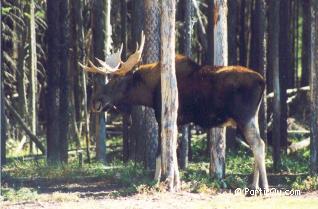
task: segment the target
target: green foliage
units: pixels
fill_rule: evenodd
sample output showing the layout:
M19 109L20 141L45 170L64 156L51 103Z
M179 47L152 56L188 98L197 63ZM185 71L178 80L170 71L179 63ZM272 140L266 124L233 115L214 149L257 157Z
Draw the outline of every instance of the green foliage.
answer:
M252 152L246 149L239 149L241 150L235 152L233 151L226 153L227 154L226 159L226 172L229 174L250 174L253 170L253 157Z
M13 202L22 201L26 201L35 200L37 197L38 193L34 189L30 188L23 187L16 190L12 188L3 188L2 190L2 194L4 198L4 200L12 201Z
M189 165L189 166L185 171L181 172L181 177L183 181L188 182L189 182L189 187L190 191L197 193L203 192L208 193L214 193L219 190L222 189L230 189L243 188L247 186L247 179L239 176L240 175L229 175L224 178L226 179L220 180L210 177L209 172L209 164L207 163L194 163Z
M296 181L293 183L292 184L292 188L294 189L298 189L302 191L310 191L317 190L318 188L318 176L308 176L306 177L297 177Z
M308 147L307 149L297 151L297 152L287 155L288 154L282 152L281 155L281 161L280 172L291 174L298 174L309 173L310 169L309 164L310 151ZM268 151L266 158L266 163L269 171L272 172L272 166L273 162L271 156L271 150Z

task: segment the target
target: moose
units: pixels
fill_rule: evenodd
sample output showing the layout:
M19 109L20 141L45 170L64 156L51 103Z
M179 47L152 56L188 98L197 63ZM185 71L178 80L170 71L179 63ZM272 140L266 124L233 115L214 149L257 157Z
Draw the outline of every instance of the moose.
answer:
M254 172L253 181L251 187L255 189L259 187L259 175L261 179L264 190L269 188L266 174L265 159L265 145L259 134L258 113L265 86L265 82L261 75L254 71L241 66L221 66L217 67L209 66L201 66L196 63L187 57L180 55L176 55L175 62L179 104L177 123L179 125L183 125L191 122L204 128L233 125L238 128L253 151L254 161ZM98 89L91 101L91 110L97 112L106 111L114 107L123 112L128 112L133 105L142 105L150 107L154 109L156 119L158 123L160 132L161 110L161 80L160 63L140 65L137 70L133 71L134 66L140 62L145 40L145 36L142 33L141 43L134 53L128 58L126 62L121 62L121 56L122 48L115 53L107 57L105 61L100 60L96 58L100 65L98 67L89 60L89 65L78 64L87 72L111 75L109 82ZM155 179L159 180L160 176L161 150L159 145L158 147L156 165Z

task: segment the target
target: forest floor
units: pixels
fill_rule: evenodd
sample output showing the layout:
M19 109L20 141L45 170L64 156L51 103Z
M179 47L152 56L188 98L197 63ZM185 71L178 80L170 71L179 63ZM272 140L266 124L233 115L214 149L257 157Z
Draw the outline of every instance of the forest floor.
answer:
M303 192L299 195L286 195L283 193L276 193L247 197L242 193L235 194L229 190L219 191L212 194L203 192L199 193L195 193L185 189L179 192L171 193L163 191L153 190L148 187L138 187L138 192L130 193L123 187L109 180L95 179L89 179L81 181L69 183L61 182L46 182L46 185L39 183L37 188L38 192L35 195L29 194L29 190L24 190L24 200L19 199L11 201L0 201L0 208L3 209L47 208L74 208L79 209L84 208L113 209L150 209L154 208L159 209L166 209L209 208L227 209L230 208L255 208L259 209L266 208L286 208L290 209L297 208L317 208L318 202L318 191L308 192ZM33 187L35 185L28 185Z

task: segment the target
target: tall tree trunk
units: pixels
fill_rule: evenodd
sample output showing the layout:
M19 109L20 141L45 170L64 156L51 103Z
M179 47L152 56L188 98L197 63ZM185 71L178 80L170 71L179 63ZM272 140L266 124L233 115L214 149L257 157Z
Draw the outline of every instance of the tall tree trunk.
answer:
M240 48L239 46L240 64L242 66L246 66L246 56L247 56L245 36L246 31L245 24L245 19L246 21L245 14L246 0L242 0L240 3L240 31L239 38Z
M6 162L6 118L4 108L4 101L5 97L4 92L4 83L2 79L3 77L3 70L1 70L0 75L0 82L1 80L0 86L1 90L0 88L1 97L0 95L1 100L1 104L0 102L1 108L0 106L1 116L0 122L1 126L1 131L0 156L0 166L2 169L2 167ZM0 42L0 46L1 48L1 44ZM1 2L0 5L1 7ZM1 21L1 16L0 19ZM1 186L1 181L0 184ZM0 170L1 173L1 169ZM1 177L1 174L0 175Z
M237 55L238 43L237 39L238 31L238 8L239 2L237 1L229 1L228 4L228 56L228 64L231 65L238 65ZM236 149L237 145L235 138L236 136L236 131L234 128L228 127L226 129L226 145L227 149ZM210 149L208 145L208 152L209 150Z
M81 18L81 14L78 14L79 11L81 11L81 2L76 0L70 0L70 37L71 35L70 42L70 46L72 50L70 50L70 57L69 62L70 66L69 85L70 86L68 94L69 94L70 101L69 108L71 121L70 130L70 137L74 139L76 144L77 149L80 149L80 122L81 116L80 118L81 97L81 79L82 73L79 68L78 64L79 60L83 64L83 60L79 58L78 47L79 43L78 42L78 36L81 36L81 34L78 22Z
M227 0L214 0L214 34L214 65L220 66L224 66L228 65L228 50L227 19L228 10L227 5ZM215 177L219 179L223 178L225 175L225 132L226 128L213 128L209 134L211 134L211 140L210 163L210 175Z
M266 30L267 26L266 21L266 5L265 0L256 0L255 4L255 28L254 32L255 42L255 66L252 66L252 69L254 69L261 74L264 78L266 80L267 71L266 68ZM264 96L261 104L259 116L261 137L267 142L267 103L266 96ZM263 95L267 95L266 87Z
M273 73L273 86L274 90L273 111L273 132L272 136L273 146L273 160L274 164L273 167L278 170L280 163L280 152L281 130L281 125L280 127L281 119L281 104L280 100L281 96L280 97L281 89L280 91L279 68L279 10L280 2L276 0L269 0L269 25L268 58L268 67Z
M158 62L160 58L160 11L159 4L158 0L144 0L145 10L145 18L144 27L146 39L146 45L144 51L144 63L151 63ZM153 169L155 168L156 156L158 144L158 125L154 115L154 111L148 107L145 111L145 118L147 121L147 125L146 144L147 148L146 153L146 164L147 168Z
M123 134L123 162L128 162L130 154L129 149L129 144L131 140L130 133L129 135L130 128L129 126L131 121L130 120L130 114L123 114L123 122L122 126ZM122 59L122 60L126 60L127 52L127 4L126 0L122 0L121 3L121 39L123 44Z
M36 46L37 42L36 41L35 20L35 7L34 0L30 0L30 6L29 4L30 12L30 19L29 23L30 35L30 65L30 79L29 77L30 85L30 101L29 99L30 107L29 111L30 113L30 127L33 134L36 135L37 121L37 108L36 104L37 104L36 100L37 96L36 97L37 89L37 55ZM30 150L32 150L33 144L34 143L30 142Z
M143 162L146 166L146 142L149 138L146 138L147 132L152 130L147 129L147 125L148 121L145 121L145 107L139 106L132 108L131 117L132 121L131 132L131 141L132 139L131 148L131 159L132 159L138 162ZM144 23L144 0L134 0L133 3L132 29L132 43L136 43L140 40L140 36L143 29ZM135 48L135 45L129 47L131 48Z
M301 86L308 86L309 84L310 61L310 52L308 49L310 48L311 40L311 32L310 34L311 28L311 8L310 1L312 0L304 0L302 1L303 15L303 23L302 30L303 28L302 39L302 65L301 82Z
M67 35L68 27L68 1L62 1L59 6L60 13L59 22L60 32L59 30L60 42L60 50L59 54L60 64L60 78L59 82L60 87L59 116L59 143L60 157L60 161L67 162L68 158L68 142L69 120L70 116L69 111L69 99L68 95L69 83L69 77L68 54L69 43Z
M280 15L279 20L280 18L279 37L279 70L280 86L281 118L281 127L280 125L281 133L281 144L287 151L287 96L286 92L288 84L288 70L290 72L292 59L291 54L290 37L289 28L290 30L289 12L290 14L289 7L290 0L280 0L281 4L280 5Z
M161 116L161 123L162 131L161 129L162 142L162 173L166 180L170 191L178 190L180 185L177 157L176 151L178 131L177 128L178 95L177 83L175 71L175 22L176 4L175 0L162 0L161 17L161 88L162 103Z
M310 54L311 60L311 75L310 79L311 99L311 134L310 151L311 155L310 159L311 165L311 171L314 175L318 173L318 81L317 83L318 77L318 63L317 59L318 55L318 37L317 33L318 29L318 2L314 0L310 0L311 2L311 56Z
M47 0L47 9L48 41L48 52L47 83L47 95L46 108L48 109L47 114L47 157L48 163L55 163L60 161L60 151L59 140L60 134L59 123L59 119L60 108L59 110L60 92L59 82L60 74L60 68L61 62L59 54L61 50L60 29L59 17L63 15L61 15L60 5L63 0Z
M106 55L109 51L110 45L109 41L110 37L110 12L110 0L104 0L102 1L94 1L93 12L93 56L99 58L104 59ZM106 126L105 113L95 113L95 129L96 151L96 156L97 160L103 163L106 163L106 144L105 140L106 136ZM105 76L98 76L96 82L98 85L105 84Z
M18 102L17 109L22 118L26 119L28 115L27 94L27 89L26 80L27 82L26 73L25 62L26 52L25 47L27 36L27 31L22 28L22 24L18 24L14 23L14 29L16 30L16 34L15 38L18 40L15 40L16 44L14 44L16 51L15 53L14 51L14 57L16 57L17 69L16 77L17 83L17 87L16 85L18 96ZM20 12L16 12L16 16L19 18L23 19L25 15L23 15L25 7L25 3L18 1L16 5L20 8Z
M181 1L182 5L183 21L182 32L181 49L181 53L191 58L192 53L191 52L192 46L191 48L192 30L192 22L191 24L192 16L192 0L183 0ZM181 169L185 169L186 168L188 164L189 146L189 140L191 140L191 135L189 134L189 130L190 126L185 124L182 128L182 134L180 146L180 150L179 163Z

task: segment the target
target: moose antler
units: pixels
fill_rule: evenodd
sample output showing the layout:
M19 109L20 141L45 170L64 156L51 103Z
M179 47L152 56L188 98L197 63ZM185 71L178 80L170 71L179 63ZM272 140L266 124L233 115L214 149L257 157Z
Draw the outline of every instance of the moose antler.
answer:
M97 58L96 59L102 67L98 67L94 65L90 60L89 63L90 66L86 66L80 63L79 64L85 71L93 73L97 73L105 75L109 74L124 75L133 69L134 66L140 61L143 49L144 48L145 38L143 31L142 32L141 37L140 48L137 42L137 44L136 51L131 55L129 57L126 62L122 62L121 57L122 50L123 48L123 43L121 46L120 50L119 50L115 53L108 56L105 61L103 61Z

